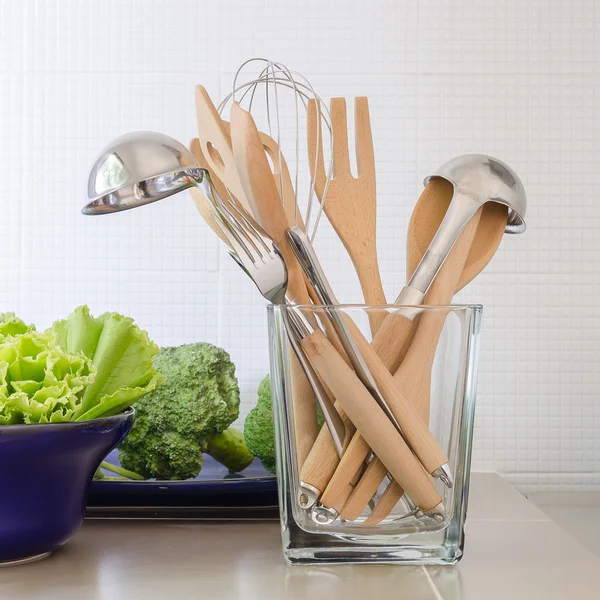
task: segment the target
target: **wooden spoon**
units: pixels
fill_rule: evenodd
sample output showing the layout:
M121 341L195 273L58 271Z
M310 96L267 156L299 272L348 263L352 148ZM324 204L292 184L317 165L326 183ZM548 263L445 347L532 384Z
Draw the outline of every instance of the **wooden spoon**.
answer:
M419 263L440 225L452 198L453 187L451 183L441 178L434 178L426 187L414 209L409 222L407 238L407 281ZM477 276L488 264L496 252L505 232L507 217L507 207L494 202L489 202L483 205L483 211L476 232L454 293L458 292Z
M233 152L239 179L248 202L257 221L278 247L285 261L288 272L288 292L290 297L302 304L310 304L310 299L306 286L302 269L289 245L286 234L289 224L259 134L251 114L234 102L231 109L231 127Z
M508 217L508 208L500 204L489 202L483 206L464 231L431 286L425 304L438 305L450 304L453 295L474 278L489 262L495 253L503 236ZM394 378L407 397L415 403L424 421L429 422L429 405L432 368L438 341L447 315L436 310L421 315L413 341ZM408 279L417 266L441 222L452 196L452 185L443 179L435 179L427 187L430 192L439 191L435 196L424 192L416 206L409 224L407 274ZM345 518L354 519L360 514L383 480L385 472L376 477L359 482L341 513ZM396 482L392 482L382 496L377 506L368 520L368 524L374 524L386 517L404 493Z
M480 209L468 224L460 236L433 282L427 295L425 303L448 304L451 300L451 291L457 283L462 273L469 250L480 220L482 209ZM375 459L370 466L368 477L361 478L340 513L344 519L353 520L357 518L380 486L387 474ZM431 366L417 360L412 366L408 379L395 379L406 396L420 409L419 413L425 424L430 420L423 415L425 403L419 403L422 393L419 386L430 372ZM422 322L431 323L431 315L436 317L435 325L443 325L446 313L441 315L435 311L422 315L417 327L416 335L400 368L401 370L411 354L418 357L429 351L433 342L433 355L438 341L431 338L424 340L419 338ZM395 490L395 494L388 493L383 500L384 504L376 508L377 514L383 518L388 515L381 509L391 502L392 498L397 497L395 502L389 507L390 511L404 492L396 482L392 482L388 487ZM412 376L419 384L413 385ZM423 341L429 342L427 346L423 348ZM370 523L375 521L372 513ZM417 393L420 399L414 398Z

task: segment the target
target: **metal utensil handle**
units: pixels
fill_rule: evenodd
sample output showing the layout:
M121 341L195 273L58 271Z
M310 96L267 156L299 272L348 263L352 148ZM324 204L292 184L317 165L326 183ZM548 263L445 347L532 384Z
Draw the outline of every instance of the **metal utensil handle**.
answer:
M297 328L290 321L290 316L287 310L283 310L282 314L288 335L288 338L301 366L303 368L323 414L325 422L330 431L338 456L342 456L345 434L345 426L340 416L320 382L314 370L307 359L299 343ZM311 321L306 320L307 327L312 327Z
M457 190L444 216L442 221L429 246L407 284L394 303L412 305L421 303L431 284L463 229L481 206L481 202L458 190Z
M402 435L402 431L399 424L380 391L374 378L349 330L341 312L332 305L339 304L328 282L308 237L296 226L287 231L288 240L308 280L315 290L326 312L331 319L344 349L351 363L359 378L365 386L373 395L387 416Z

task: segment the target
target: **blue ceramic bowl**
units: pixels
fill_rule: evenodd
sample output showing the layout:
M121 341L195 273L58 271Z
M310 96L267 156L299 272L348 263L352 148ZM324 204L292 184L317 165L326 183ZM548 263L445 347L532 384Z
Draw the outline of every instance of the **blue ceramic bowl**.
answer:
M66 543L78 530L83 522L87 491L96 470L105 456L127 435L134 421L135 411L130 409L123 414L89 421L57 424L0 426L0 563L39 558Z

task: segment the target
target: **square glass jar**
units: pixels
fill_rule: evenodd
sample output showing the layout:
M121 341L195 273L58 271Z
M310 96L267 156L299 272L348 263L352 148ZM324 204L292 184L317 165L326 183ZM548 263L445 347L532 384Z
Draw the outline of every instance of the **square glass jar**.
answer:
M290 564L372 563L454 564L462 557L464 543L464 527L467 511L476 386L478 345L482 306L475 305L403 307L395 305L373 307L360 305L322 306L277 305L268 307L271 373L276 434L277 468L284 556ZM342 493L331 494L333 474L343 463L333 444L317 444L318 438L331 437L327 424L320 420L314 428L298 406L306 407L306 385L298 382L303 373L290 342L291 318L300 313L330 338L341 357L343 352L331 328L333 310L343 314L343 318L352 320L372 346L395 351L401 359L390 371L398 388L423 419L447 458L453 484L450 488L437 478L432 480L443 503L444 515L428 518L426 508L419 508L396 483L373 464L377 457L373 452L367 453ZM404 341L392 336L382 345L377 337L395 329L387 327L396 318L412 320L412 325ZM354 424L342 409L346 435L341 457L347 452L354 433ZM338 410L345 401L326 387L327 394ZM382 326L374 337L370 334L375 322ZM370 488L374 491L367 501L360 495ZM320 380L332 372L315 370ZM346 380L353 379L346 370ZM406 432L400 432L406 441Z

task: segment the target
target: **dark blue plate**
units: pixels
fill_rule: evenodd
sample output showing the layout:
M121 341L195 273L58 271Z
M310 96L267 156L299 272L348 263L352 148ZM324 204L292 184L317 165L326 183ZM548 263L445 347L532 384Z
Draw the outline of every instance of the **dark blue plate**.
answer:
M89 490L86 515L90 517L137 518L278 518L277 484L276 477L264 469L258 459L240 474L230 474L226 468L206 454L202 471L196 479L181 481L128 481L93 481ZM109 463L118 464L118 453L115 449L106 459Z

